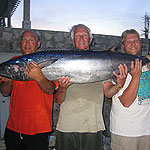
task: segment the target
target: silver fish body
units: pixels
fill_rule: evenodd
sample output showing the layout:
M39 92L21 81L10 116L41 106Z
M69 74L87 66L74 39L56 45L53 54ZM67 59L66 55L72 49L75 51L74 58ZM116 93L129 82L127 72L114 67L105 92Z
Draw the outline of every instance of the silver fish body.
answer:
M126 64L130 70L130 65L131 61L133 61L138 58L138 59L142 60L142 65L146 65L150 61L146 58L132 55L121 53L116 53L108 51L87 51L81 50L83 51L77 50L72 51L64 50L57 51L55 50L51 50L49 51L41 51L21 56L14 59L12 59L1 64L0 65L0 76L2 76L10 78L14 80L16 80L25 81L30 80L26 74L25 72L27 67L27 62L34 62L38 64L42 70L44 76L50 80L54 80L58 81L61 76L69 76L74 83L84 83L101 81L109 79L113 77L113 71L119 73L118 68L119 64Z

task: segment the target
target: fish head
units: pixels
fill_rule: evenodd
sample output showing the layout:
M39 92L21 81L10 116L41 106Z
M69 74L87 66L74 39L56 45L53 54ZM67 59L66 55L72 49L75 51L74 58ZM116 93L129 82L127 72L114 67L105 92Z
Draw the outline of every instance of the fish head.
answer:
M0 76L8 78L15 80L23 81L25 80L29 80L29 79L25 72L27 67L27 66L26 62L20 61L15 59L11 59L13 60L10 60L0 64Z

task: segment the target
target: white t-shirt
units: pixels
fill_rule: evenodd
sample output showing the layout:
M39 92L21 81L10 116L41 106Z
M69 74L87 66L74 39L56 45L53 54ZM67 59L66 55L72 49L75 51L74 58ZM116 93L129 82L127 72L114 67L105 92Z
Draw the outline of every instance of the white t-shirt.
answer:
M149 89L150 82L147 81L150 81L150 71L148 71L147 67L143 67L142 71L146 74L143 79L145 79L145 76L147 75L148 78L145 83L140 81L141 83L139 86L139 91L141 87L142 89L143 87L143 91L138 93L136 98L134 102L132 103L130 107L124 107L120 101L118 97L123 94L124 91L128 86L132 78L130 74L128 74L124 87L115 95L113 96L112 101L112 106L110 116L110 132L121 136L136 137L146 135L150 135L150 96L149 98L150 91L150 87ZM145 91L144 86L147 86L146 90L147 90L146 96L145 94L144 96ZM141 100L139 98L138 94L142 94L139 96L142 97ZM140 80L142 79L142 76L141 74L141 78ZM146 99L142 99L143 97Z

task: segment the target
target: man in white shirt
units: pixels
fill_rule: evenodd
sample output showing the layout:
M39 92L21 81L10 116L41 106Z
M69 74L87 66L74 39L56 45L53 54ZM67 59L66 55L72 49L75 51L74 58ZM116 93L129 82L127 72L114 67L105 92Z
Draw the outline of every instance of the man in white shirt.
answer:
M122 67L122 74L120 75L120 79L122 78L119 83L111 82L107 81L104 85L104 93L106 97L112 97L112 106L110 116L110 120L111 142L111 149L114 150L150 150L150 85L149 87L150 81L150 72L147 66L142 67L142 62L137 59L135 62L131 62L131 69L129 74L126 66ZM137 31L133 29L129 30L123 31L122 38L122 48L124 49L125 53L140 56L141 48L141 43L139 35ZM114 89L111 92L110 89Z

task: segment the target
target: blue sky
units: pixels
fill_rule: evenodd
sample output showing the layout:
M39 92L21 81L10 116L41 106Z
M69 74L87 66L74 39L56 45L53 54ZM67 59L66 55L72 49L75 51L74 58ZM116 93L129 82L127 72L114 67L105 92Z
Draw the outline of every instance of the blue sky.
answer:
M98 34L113 35L118 35L120 36L123 31L127 29L133 28L137 30L141 34L141 30L144 26L144 20L141 18L145 16L146 11L149 16L150 14L150 0L93 0L39 0L31 0L31 18L30 16L31 22L31 28L34 29L50 30L59 31L69 31L72 26L76 24L82 23L86 25L91 29L92 33ZM12 17L12 27L20 28L22 27L23 13L23 0Z

